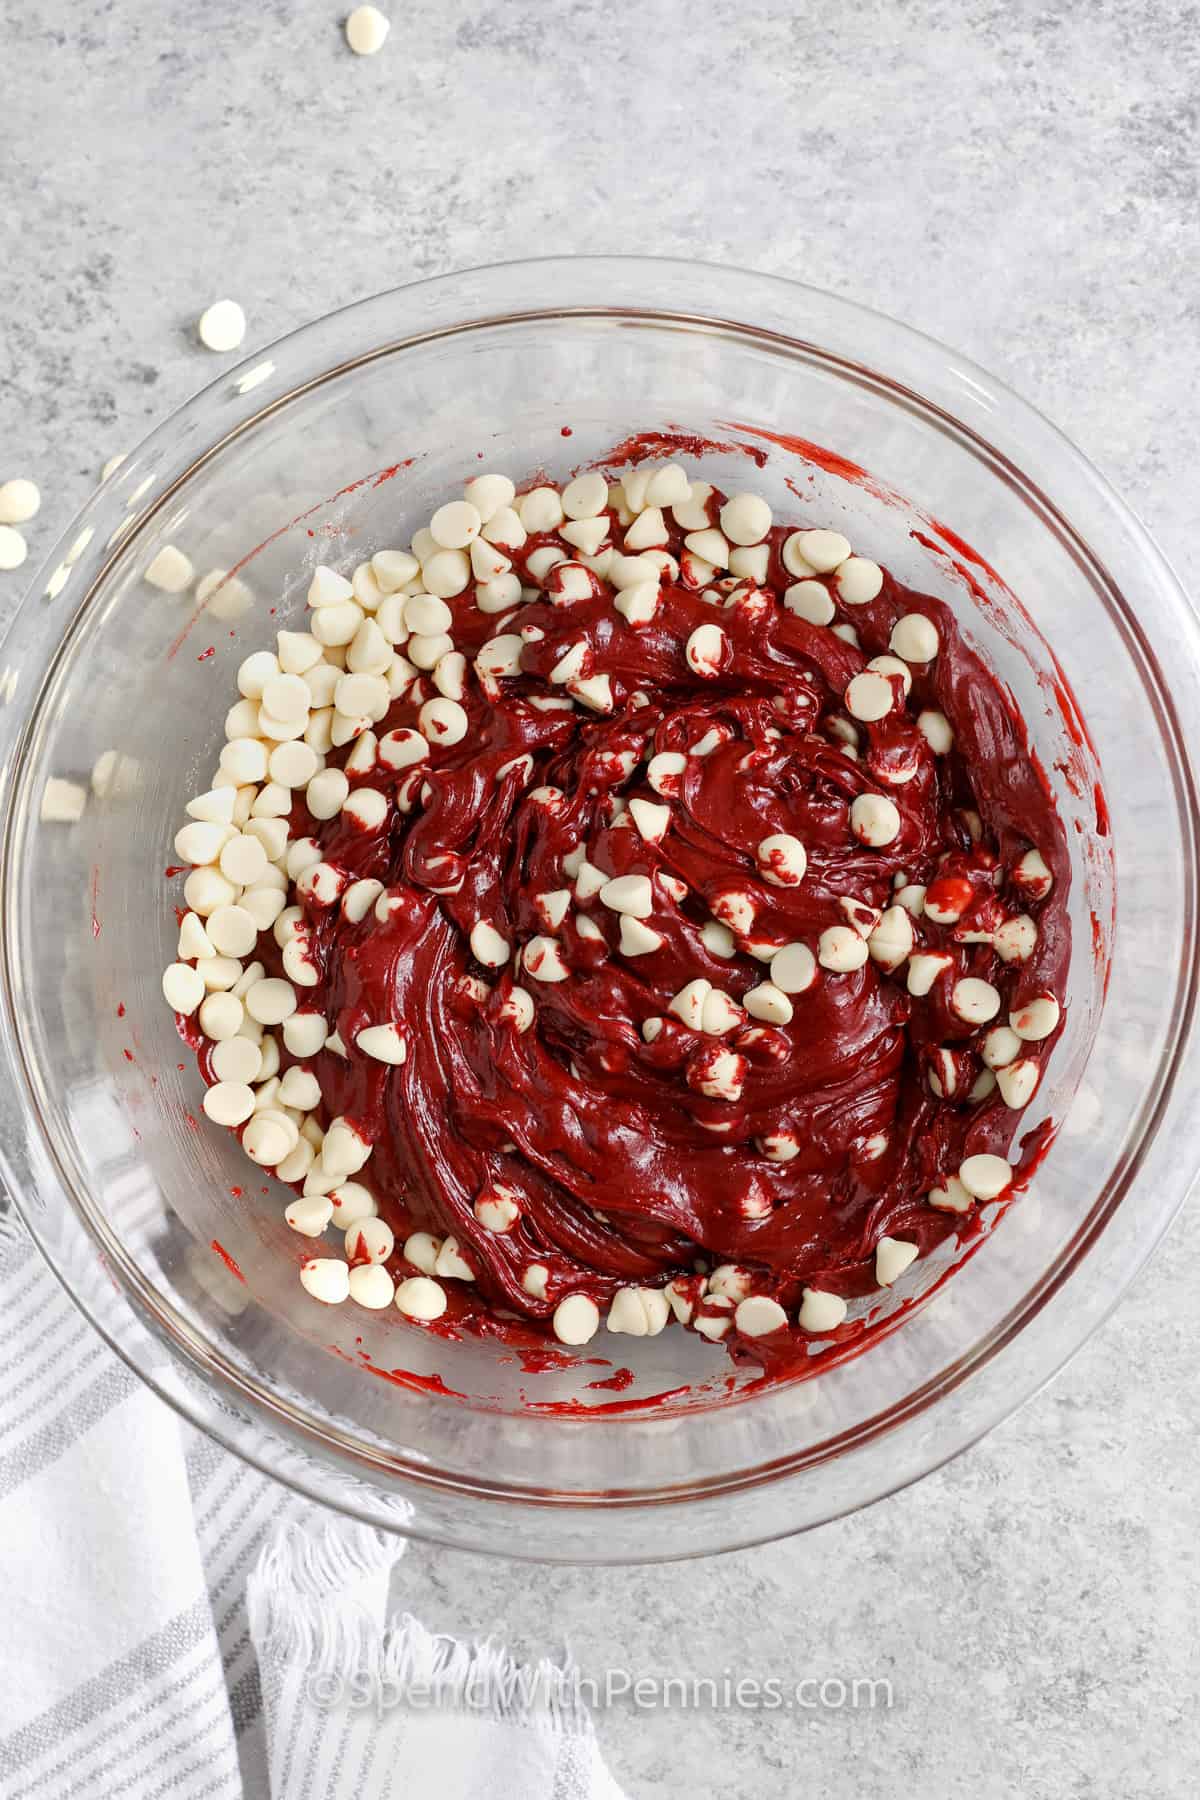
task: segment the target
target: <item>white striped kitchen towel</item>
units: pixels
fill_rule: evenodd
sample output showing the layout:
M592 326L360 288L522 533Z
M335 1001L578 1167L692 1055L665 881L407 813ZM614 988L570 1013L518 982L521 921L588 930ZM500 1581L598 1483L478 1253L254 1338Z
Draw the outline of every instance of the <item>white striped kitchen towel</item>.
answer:
M434 1783L443 1800L622 1800L601 1759L572 1667L555 1664L516 1665L501 1648L435 1637L410 1617L386 1625L389 1583L404 1542L346 1522L268 1480L183 1423L107 1348L67 1297L0 1199L0 1623L0 1800L386 1800Z

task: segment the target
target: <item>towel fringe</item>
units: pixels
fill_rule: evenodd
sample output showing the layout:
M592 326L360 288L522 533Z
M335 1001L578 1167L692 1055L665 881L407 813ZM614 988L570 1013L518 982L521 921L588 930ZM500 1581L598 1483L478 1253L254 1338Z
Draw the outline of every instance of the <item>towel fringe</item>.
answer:
M280 1530L265 1547L248 1585L249 1622L261 1662L300 1663L310 1679L361 1683L390 1707L411 1703L427 1710L434 1695L439 1710L458 1710L476 1718L515 1723L540 1723L565 1736L595 1736L578 1666L565 1649L559 1661L546 1657L522 1663L493 1638L469 1641L431 1632L409 1613L398 1616L383 1631L354 1590L355 1583L386 1570L403 1552L404 1542L365 1527L338 1524L316 1535L293 1524Z

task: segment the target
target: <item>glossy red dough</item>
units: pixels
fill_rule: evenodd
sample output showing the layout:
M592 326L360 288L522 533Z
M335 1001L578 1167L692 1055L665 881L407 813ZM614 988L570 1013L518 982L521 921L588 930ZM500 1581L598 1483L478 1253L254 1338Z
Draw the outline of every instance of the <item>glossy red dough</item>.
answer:
M886 577L876 600L844 607L833 576L820 577L862 648L787 611L781 548L791 526L773 528L766 594L747 583L729 606L665 582L653 621L631 627L599 580L591 598L559 605L540 599L499 617L478 612L471 588L451 602L454 644L471 660L485 641L506 631L526 634L521 671L491 700L468 678L468 735L412 772L376 767L350 782L417 797L371 832L343 817L316 823L298 798L290 830L311 835L348 878L377 877L396 902L388 924L305 903L321 983L300 996L337 1030L351 1057L316 1056L325 1119L344 1113L375 1146L362 1176L398 1237L393 1274L411 1273L400 1250L411 1230L454 1235L476 1281L448 1281L447 1325L503 1332L496 1308L546 1325L564 1295L586 1291L604 1311L618 1287L693 1277L697 1260L738 1263L794 1320L805 1285L848 1296L875 1292L874 1247L885 1234L930 1249L964 1222L925 1199L971 1153L1009 1154L1020 1119L995 1091L972 1103L983 1035L950 1010L955 980L981 976L1001 992L997 1022L1038 991L1064 996L1069 953L1069 860L1062 825L1009 698L960 635L952 608ZM804 941L813 951L827 926L859 924L892 904L899 874L952 900L956 922L913 921L917 950L949 950L954 961L924 999L908 995L904 969L819 970L785 1026L744 1018L719 1041L739 1063L740 1098L711 1099L701 1085L714 1044L667 1012L673 994L700 976L739 1002L770 970L743 946ZM879 724L857 724L858 759L843 753L844 689L911 610L935 622L941 649ZM605 875L649 875L658 950L622 956L619 916L592 895L550 928L538 897L574 887L563 858L580 848ZM468 937L482 919L516 946L553 934L571 973L556 984L475 962ZM613 714L536 710L529 698L564 693L548 677L565 652L583 643L582 674L610 677ZM861 793L884 793L900 811L901 833L883 849L865 848L850 831L849 805ZM754 854L761 839L784 831L802 840L808 869L796 887L766 883ZM754 921L730 959L712 954L701 934L731 892L752 897ZM1038 922L1031 960L1007 963L968 935L1026 911ZM392 1019L404 1024L410 1053L398 1069L353 1051L360 1030ZM684 647L697 625L717 623L727 643L718 671L702 677L689 668ZM615 813L636 796L671 808L666 839L651 844ZM807 1350L795 1325L769 1338L724 1341L777 1367ZM1009 878L1015 862L1036 845L1055 878L1049 897L1031 901ZM521 1217L500 1235L476 1222L474 1201L495 1185L517 1198ZM954 730L954 749L935 757L915 723L925 708L943 712ZM669 797L647 784L648 758L681 751L687 763ZM533 1027L518 1032L505 1003L515 981L535 1000ZM376 729L415 727L421 701L403 700ZM770 1161L760 1146L782 1132L799 1144L792 1161ZM534 1261L547 1267L544 1300L526 1294L521 1273ZM511 554L519 574L537 549L561 541L545 532ZM953 1066L954 1095L935 1097L928 1073ZM1025 1047L1043 1064L1055 1039ZM665 1021L649 1044L640 1029L649 1018ZM259 953L278 966L269 932ZM667 515L675 555L683 536Z

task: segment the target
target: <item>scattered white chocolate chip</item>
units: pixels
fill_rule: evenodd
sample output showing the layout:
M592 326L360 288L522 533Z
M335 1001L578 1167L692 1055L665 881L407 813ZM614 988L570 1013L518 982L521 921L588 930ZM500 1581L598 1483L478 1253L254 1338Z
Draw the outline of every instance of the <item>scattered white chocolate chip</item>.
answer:
M367 4L356 7L348 16L345 22L345 35L349 47L356 55L364 57L375 54L382 48L390 29L390 20L374 6Z
M812 624L823 626L833 622L836 609L827 588L819 581L808 577L786 588L783 598L785 608Z
M317 1238L323 1235L332 1218L333 1210L332 1202L326 1197L314 1196L307 1198L301 1197L291 1202L285 1210L284 1218L289 1227L300 1235L311 1238Z
M144 579L146 583L166 593L174 595L185 591L193 581L195 572L191 561L173 545L167 544L158 551L145 570Z
M662 948L665 940L660 933L642 923L640 919L623 913L620 919L620 949L623 955L633 957L656 952Z
M35 517L40 507L41 497L37 485L29 478L12 478L0 484L0 526L18 526L26 523Z
M217 1081L206 1090L202 1103L204 1112L214 1122L227 1127L236 1127L250 1118L254 1110L255 1093L247 1083Z
M238 303L224 298L210 305L200 317L197 327L198 336L206 348L217 353L228 353L238 348L244 339L246 328L246 319L242 308Z
M667 805L659 804L636 797L629 802L630 814L641 837L649 843L658 844L665 838L671 822L671 808Z

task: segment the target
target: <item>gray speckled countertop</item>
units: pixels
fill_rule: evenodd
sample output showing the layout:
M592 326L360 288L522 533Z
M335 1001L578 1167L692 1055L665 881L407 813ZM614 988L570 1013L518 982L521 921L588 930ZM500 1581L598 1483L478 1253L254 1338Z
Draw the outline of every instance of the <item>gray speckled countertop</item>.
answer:
M1063 426L1137 507L1184 575L1200 555L1195 476L1200 247L1199 40L1193 8L1118 0L874 0L824 7L702 0L397 0L387 48L369 63L346 53L336 0L0 0L0 175L5 253L0 260L0 475L33 474L46 500L30 534L35 558L81 502L106 456L126 448L216 371L190 330L203 304L229 292L251 320L246 349L343 302L428 273L503 257L614 248L692 254L794 275L870 302L950 342L1005 377ZM1049 1390L967 1456L905 1494L806 1538L702 1564L623 1572L542 1571L415 1548L402 1565L403 1600L434 1629L499 1632L530 1648L567 1639L587 1671L890 1677L896 1703L887 1711L661 1713L614 1706L599 1727L615 1771L638 1799L712 1792L1035 1800L1192 1795L1198 1775L1197 1357L1200 1327L1185 1220L1119 1313ZM16 597L20 577L0 576L0 615Z

